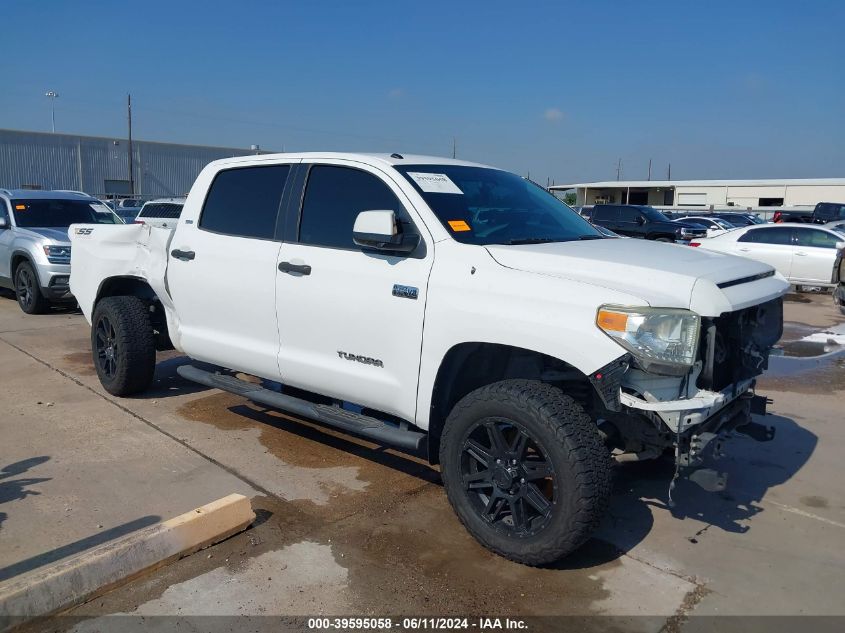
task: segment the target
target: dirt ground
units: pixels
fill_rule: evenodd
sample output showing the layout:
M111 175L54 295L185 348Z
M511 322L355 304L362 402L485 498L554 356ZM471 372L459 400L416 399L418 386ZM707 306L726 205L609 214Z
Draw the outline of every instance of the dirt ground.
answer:
M608 621L593 616L616 616L612 627L630 630L697 630L706 619L698 616L845 615L842 586L845 575L845 492L840 484L843 474L845 361L837 348L814 356L790 351L804 336L844 322L827 295L801 294L787 298L783 357L773 358L771 375L761 380L757 391L774 399L766 422L778 428L775 440L762 444L738 436L715 467L730 474L727 491L710 494L683 480L673 495L678 504L670 509L667 490L673 467L665 462L618 465L610 512L595 537L573 556L552 567L537 570L509 562L486 551L465 532L448 505L436 470L419 458L377 446L179 379L174 370L187 360L173 353L161 356L153 391L139 398L116 399L102 391L91 364L87 324L77 312L60 310L45 316L24 316L10 295L0 296L0 438L0 579L42 565L160 518L167 518L233 491L250 495L259 519L252 528L222 543L138 579L56 619L34 625L43 629L104 630L115 613L144 616L146 623L174 623L163 616L449 615L586 616L585 627L608 628ZM532 620L532 630L560 630L561 619ZM770 630L770 620L743 620L743 630Z

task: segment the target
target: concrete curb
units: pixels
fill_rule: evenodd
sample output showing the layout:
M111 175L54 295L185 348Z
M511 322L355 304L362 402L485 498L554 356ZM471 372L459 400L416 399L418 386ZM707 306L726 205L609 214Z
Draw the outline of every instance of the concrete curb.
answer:
M249 499L239 494L232 494L184 514L42 568L26 573L0 584L0 632L22 624L28 619L64 610L90 599L145 572L191 554L243 530L255 520Z

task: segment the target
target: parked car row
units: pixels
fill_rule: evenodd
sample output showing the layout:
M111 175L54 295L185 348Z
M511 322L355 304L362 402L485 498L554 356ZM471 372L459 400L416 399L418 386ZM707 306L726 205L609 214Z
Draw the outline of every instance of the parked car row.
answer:
M845 203L819 202L811 211L798 209L794 210L780 210L776 212L773 217L773 223L801 223L824 224L835 221L845 220Z
M673 221L656 209L650 206L601 204L593 206L589 211L587 218L592 224L606 228L620 235L664 242L686 241L707 236L707 228L697 223L682 221Z

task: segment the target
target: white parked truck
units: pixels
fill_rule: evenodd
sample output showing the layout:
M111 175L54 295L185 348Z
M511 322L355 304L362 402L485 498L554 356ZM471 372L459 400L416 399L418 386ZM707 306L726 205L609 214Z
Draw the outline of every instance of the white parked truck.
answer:
M515 561L541 565L560 558L582 545L600 521L609 496L613 453L644 459L672 451L680 466L693 468L732 431L767 440L774 430L751 420L751 412L765 413L765 398L754 395L754 385L782 331L782 297L789 285L770 265L684 246L608 237L542 188L509 172L463 161L417 156L326 153L249 156L213 161L198 176L174 230L139 225L73 225L71 289L91 326L92 351L99 378L108 392L122 396L144 391L153 380L157 349L174 348L219 370L182 365L180 376L392 447L423 453L440 466L447 495L463 524L483 545ZM699 469L697 481L712 488L721 485L716 472ZM236 378L236 371L262 378L261 385Z

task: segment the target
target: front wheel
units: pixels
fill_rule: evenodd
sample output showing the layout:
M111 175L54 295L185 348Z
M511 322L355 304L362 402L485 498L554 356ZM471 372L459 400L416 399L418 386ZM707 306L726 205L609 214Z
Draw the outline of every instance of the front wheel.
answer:
M23 262L17 268L15 274L15 285L16 297L20 307L26 314L40 314L46 312L49 307L49 302L42 293L38 276L32 265L28 262Z
M148 306L136 296L117 296L102 299L96 306L93 314L91 336L93 360L100 382L109 393L120 397L144 391L152 383L155 367L155 344Z
M538 381L507 380L479 388L463 398L448 416L441 441L440 456L443 481L450 502L465 527L482 545L507 558L527 565L542 565L556 561L572 552L587 540L600 521L606 508L611 488L611 460L595 425L576 402L556 388Z

